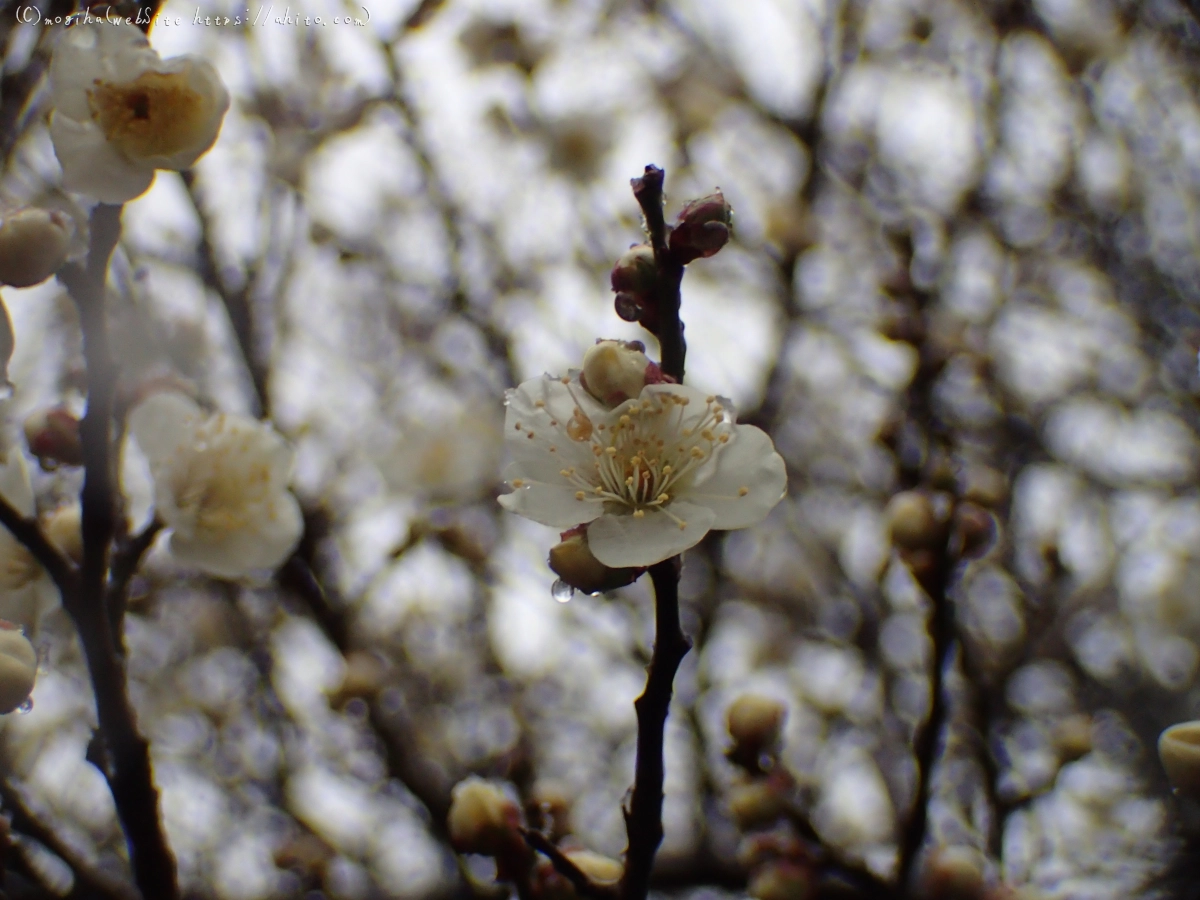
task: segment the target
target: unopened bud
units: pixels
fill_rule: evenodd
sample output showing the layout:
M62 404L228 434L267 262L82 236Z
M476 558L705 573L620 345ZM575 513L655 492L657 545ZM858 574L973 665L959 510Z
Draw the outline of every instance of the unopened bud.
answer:
M74 229L73 221L65 213L30 207L6 217L0 225L0 282L16 287L27 287L40 283L52 275L66 259Z
M31 453L38 458L43 468L49 470L61 465L77 466L83 463L82 449L78 419L62 406L35 412L24 421L24 433Z
M620 881L624 871L624 867L622 863L616 860L588 850L569 850L564 852L565 856L596 885L605 886L615 885Z
M627 400L637 398L647 382L647 372L652 364L644 352L644 346L639 342L625 342L614 340L601 340L588 349L584 356L581 384L596 399L612 408Z
M0 714L10 713L22 705L31 695L36 680L37 668L37 655L35 649L16 624L0 619Z
M757 779L748 783L735 786L729 793L728 804L731 817L743 831L759 826L766 825L778 819L786 810L785 798L778 785L767 779Z
M448 828L453 845L461 852L493 855L502 851L520 826L520 814L517 805L498 784L472 776L458 783L452 790L448 822Z
M934 900L980 900L983 896L985 886L983 857L979 851L971 847L959 845L940 847L931 852L925 875L928 896Z
M680 263L686 264L698 258L706 258L715 255L728 241L732 233L733 221L732 209L721 192L718 192L688 203L681 212L669 238L669 248Z
M885 512L885 516L893 542L903 549L913 549L935 547L944 537L944 523L938 519L931 499L921 491L911 490L897 493L888 502Z
M563 540L550 551L549 566L565 583L588 595L617 589L632 583L644 573L645 569L636 567L614 569L606 566L594 557L588 545L585 530L573 534L569 532L563 533Z
M786 714L786 708L783 703L773 698L752 694L743 694L734 700L727 711L727 724L729 732L738 748L743 748L755 754L759 753L777 743Z
M815 885L812 871L808 866L784 860L779 860L768 864L758 871L751 879L747 889L750 896L762 900L804 900L815 895Z
M69 558L77 564L82 564L83 554L83 544L81 528L81 508L79 503L63 505L51 512L44 520L43 527L48 538Z
M1181 794L1200 801L1200 721L1190 721L1169 727L1160 736L1158 743L1159 756L1169 781L1173 788Z
M657 270L652 247L646 243L632 246L620 257L611 272L611 285L614 292L625 293L638 297L648 294L654 287L657 276Z

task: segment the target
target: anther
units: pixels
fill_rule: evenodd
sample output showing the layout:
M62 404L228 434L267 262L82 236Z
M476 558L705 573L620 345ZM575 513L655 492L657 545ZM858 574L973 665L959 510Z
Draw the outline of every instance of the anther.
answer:
M644 518L645 514L644 510L640 509L636 509L632 514L634 518Z
M581 490L576 492L575 497L577 501L582 501L585 499L586 495L584 491Z
M748 495L749 491L748 487L743 486L738 489L738 497L744 497Z
M524 488L525 482L522 478L518 478L512 480L512 486L517 489Z

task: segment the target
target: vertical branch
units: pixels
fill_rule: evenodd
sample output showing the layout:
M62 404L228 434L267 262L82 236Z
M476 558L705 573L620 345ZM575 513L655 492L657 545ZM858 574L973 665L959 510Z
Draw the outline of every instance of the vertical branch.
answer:
M663 838L662 818L664 771L664 735L676 671L691 646L680 625L678 593L679 561L677 557L651 565L649 572L654 587L655 619L655 642L645 690L635 703L638 724L634 786L626 818L628 844L625 870L621 885L621 900L642 900L647 896L654 858ZM643 176L632 181L633 191L645 215L647 231L654 251L657 275L652 302L655 309L656 332L660 342L663 372L682 382L686 349L679 317L683 266L674 258L667 244L667 230L662 211L664 170L648 165Z
M116 369L108 342L105 295L108 264L120 234L121 205L100 204L92 213L89 251L86 265L71 264L58 273L78 308L87 370L88 405L80 427L85 473L81 499L84 554L75 589L63 592L63 603L80 636L94 690L100 730L111 766L105 773L128 844L135 881L147 900L174 900L179 897L175 861L163 831L146 739L138 732L135 713L128 695L126 674L106 610L106 586L110 547L116 530L116 490L111 449L111 435Z
M678 595L678 567L675 558L652 565L649 571L654 587L656 638L645 691L635 702L638 723L635 782L626 820L628 843L625 871L621 887L622 900L640 900L647 896L654 857L663 837L662 819L664 771L664 731L673 689L673 680L681 661L692 646L680 627Z

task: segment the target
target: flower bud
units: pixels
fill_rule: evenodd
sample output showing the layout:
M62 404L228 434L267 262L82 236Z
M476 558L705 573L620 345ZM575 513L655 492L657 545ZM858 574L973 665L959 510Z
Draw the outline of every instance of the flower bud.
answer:
M453 845L461 852L493 855L503 850L520 825L520 815L517 805L498 784L473 776L458 783L452 790L448 822L448 828Z
M756 827L769 824L781 816L786 810L786 804L779 786L768 779L756 779L748 783L735 786L729 793L728 804L731 817L743 831Z
M0 226L0 282L16 287L27 287L40 283L52 275L66 260L74 228L73 222L65 213L30 207L19 211L5 218Z
M30 451L39 461L44 469L49 470L61 465L79 466L83 463L82 449L78 419L62 406L35 412L24 421L24 432Z
M29 698L35 683L37 671L37 654L31 643L15 624L0 619L0 714L13 712Z
M657 270L652 247L647 243L633 246L620 257L611 272L611 284L614 292L630 294L636 297L644 296L653 290L657 276Z
M752 877L747 888L748 894L758 900L805 900L816 895L813 874L808 866L784 860L778 860L765 866Z
M938 519L931 499L921 491L911 490L897 493L890 499L885 510L885 516L894 544L905 549L929 548L937 545L944 536L944 524Z
M743 749L755 755L777 743L786 714L786 706L776 699L754 694L742 694L732 703L727 712L727 724L730 735L739 749Z
M564 852L565 856L579 868L594 884L602 886L612 886L620 882L625 868L621 862L594 852L586 850L569 850Z
M585 529L574 532L564 532L562 541L550 551L549 566L565 583L588 595L613 590L631 584L644 573L645 568L610 568L599 562L589 549Z
M83 543L81 529L81 508L79 503L62 505L50 513L43 522L43 528L48 538L69 558L77 564L82 564L83 554Z
M688 203L681 212L669 238L669 248L681 264L686 264L698 258L706 258L715 255L728 241L732 232L733 222L732 209L721 192L718 192Z
M1200 721L1190 721L1169 727L1160 736L1158 743L1159 756L1171 785L1181 794L1195 800L1200 800Z
M981 900L985 891L984 861L980 852L972 847L960 845L938 847L931 853L925 872L926 892L932 900Z
M639 342L625 342L614 340L601 340L588 349L584 356L581 384L596 399L612 408L627 400L637 398L647 382L647 371L652 364L644 352L644 346Z
M384 687L387 675L387 666L379 656L368 651L356 650L347 654L345 658L346 666L341 683L330 694L330 703L338 709L354 698L371 699Z

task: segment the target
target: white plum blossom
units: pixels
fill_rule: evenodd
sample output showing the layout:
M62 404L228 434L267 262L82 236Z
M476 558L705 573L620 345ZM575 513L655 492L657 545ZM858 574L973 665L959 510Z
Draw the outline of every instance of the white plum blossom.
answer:
M54 108L49 128L55 151L63 170L63 186L107 203L122 203L147 191L157 169L186 170L214 144L229 104L229 94L213 66L199 57L185 56L162 60L138 27L128 23L86 22L67 29L56 44L49 72Z
M543 524L566 530L588 522L587 539L595 558L609 567L644 567L671 557L697 544L708 531L744 528L761 522L786 493L786 469L769 436L756 427L735 424L732 404L687 386L667 383L645 385L638 396L609 410L582 389L577 375L569 379L545 376L527 381L507 393L506 439L515 460L505 475L514 492L498 498L505 508Z
M43 617L59 605L59 593L46 571L16 537L5 528L0 527L0 619L22 627L29 634L36 634ZM0 494L22 517L31 518L35 515L35 500L27 464L22 453L14 446L9 449L6 457L0 464Z
M152 395L137 405L129 417L129 428L149 463L154 489L156 514L171 531L171 551L177 560L218 577L237 578L277 568L295 548L304 527L298 502L288 488L293 462L293 449L270 424L234 414L207 414L189 397L167 390Z

